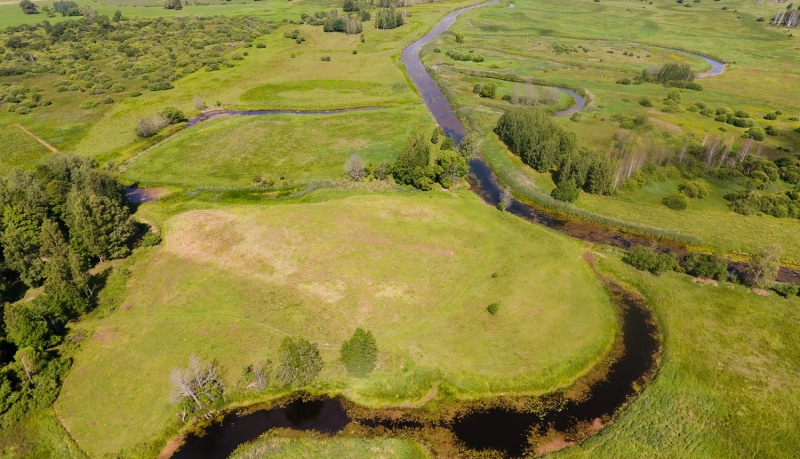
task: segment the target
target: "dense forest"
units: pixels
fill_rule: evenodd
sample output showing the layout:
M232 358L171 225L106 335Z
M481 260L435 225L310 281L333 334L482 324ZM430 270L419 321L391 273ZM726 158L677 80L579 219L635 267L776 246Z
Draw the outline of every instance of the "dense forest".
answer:
M31 410L49 405L56 399L60 383L70 366L70 360L59 355L58 346L65 336L67 323L89 312L96 303L96 292L103 280L89 271L92 266L104 260L123 257L129 253L131 240L137 232L125 194L125 189L115 177L97 169L90 160L67 154L58 154L33 171L14 169L0 181L0 302L3 306L0 328L0 425L12 422ZM17 301L28 289L38 289L32 300Z

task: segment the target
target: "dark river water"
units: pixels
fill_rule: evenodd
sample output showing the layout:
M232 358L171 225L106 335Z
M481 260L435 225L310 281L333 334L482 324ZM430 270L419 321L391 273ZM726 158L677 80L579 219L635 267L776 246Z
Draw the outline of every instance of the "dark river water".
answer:
M531 432L543 433L549 429L571 434L579 423L590 423L596 419L608 420L635 392L634 384L647 376L654 369L659 340L648 309L635 298L613 284L608 284L620 311L623 353L610 367L606 378L594 384L583 401L569 401L561 410L536 414L499 408L470 411L452 421L432 424L449 428L466 447L477 450L497 450L510 457L520 457L529 446L528 437ZM387 422L377 418L350 419L339 398L324 398L317 400L296 400L285 406L244 415L229 414L219 423L209 427L200 435L190 435L172 458L225 459L241 444L254 439L268 430L279 427L335 434L352 422L371 427L400 428L424 428L427 424L411 421ZM451 12L425 36L405 49L402 55L406 70L425 103L447 135L459 142L465 135L465 127L417 57L421 47L437 38L452 25L461 13L496 1ZM488 203L495 204L499 199L500 188L490 168L480 159L471 161L471 170L478 180L473 187ZM534 222L564 229L567 224L514 200L508 211ZM585 100L578 94L566 88L559 88L577 100L574 106L555 115L572 114L584 106ZM598 239L604 229L597 227ZM290 113L286 111L267 111L271 113Z
M657 332L649 311L639 298L629 293L609 279L603 280L618 308L621 326L622 354L611 363L605 378L592 384L584 399L567 401L560 409L538 413L520 412L502 408L467 410L465 414L448 421L425 421L404 420L388 422L379 417L369 418L369 410L359 409L359 418L351 418L344 406L349 404L337 398L298 398L281 407L240 415L232 413L208 427L200 435L192 434L171 458L176 459L225 459L239 446L274 428L287 428L333 435L352 423L370 427L385 427L391 432L395 429L446 427L470 450L497 450L510 457L520 457L527 451L529 435L556 430L567 440L578 440L575 427L591 424L597 420L606 421L635 394L635 386L644 382L654 369L659 348ZM459 15L466 11L498 2L494 0L450 13L423 37L405 49L402 56L406 71L427 107L446 134L458 143L466 134L465 127L419 59L419 52L423 46L435 40L453 24ZM541 224L582 240L627 248L637 245L652 245L651 239L610 229L590 222L563 220L512 199L508 212L537 224ZM473 190L489 204L495 205L500 201L501 187L491 169L483 159L475 158L470 163ZM309 111L275 110L223 110L204 113L189 120L189 127L215 117L227 115L330 114L381 109L379 106L352 109ZM581 110L587 101L582 96L569 88L556 88L571 96L575 102L570 108L556 112L553 116L566 116ZM726 65L713 59L688 52L712 64L712 69L697 77L718 75L724 71ZM681 254L686 250L678 243L660 242L662 250ZM800 283L800 274L783 269L780 275L787 280L793 279ZM131 189L131 196L145 202L148 196Z

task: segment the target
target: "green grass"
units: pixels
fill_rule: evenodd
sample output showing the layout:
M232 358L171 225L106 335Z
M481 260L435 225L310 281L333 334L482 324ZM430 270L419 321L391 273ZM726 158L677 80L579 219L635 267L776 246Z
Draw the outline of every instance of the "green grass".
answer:
M220 103L223 108L268 108L312 110L374 106L400 106L419 103L419 98L409 84L397 61L402 49L424 33L449 11L475 2L470 0L417 4L408 8L411 18L408 24L393 30L376 30L372 22L364 22L365 43L356 35L323 32L319 26L284 24L273 33L255 41L266 44L266 48L248 48L248 56L233 67L211 73L201 70L175 81L173 90L155 92L147 91L140 97L130 98L123 94L113 94L116 103L82 111L77 107L89 97L101 101L105 96L80 96L67 92L58 93L52 83L62 77L45 74L20 81L26 85L43 88L42 97L53 102L51 106L38 108L28 115L20 115L0 110L0 126L19 122L59 149L118 163L134 155L139 143L134 131L138 119L148 118L168 106L177 106L190 116L198 112L193 103L194 96L201 97L209 107ZM316 1L294 6L290 3L262 2L246 5L190 6L177 14L155 7L122 9L125 15L249 14L260 8L258 15L279 22L283 18L299 19L302 13L330 9L339 3ZM142 81L125 79L106 62L95 62L115 81L123 82L128 90L138 89ZM300 45L283 37L283 32L299 29L307 41ZM0 82L16 82L19 78L2 77ZM94 6L103 12L113 15L113 6L107 13L100 4ZM322 55L331 56L331 62L320 62ZM233 47L226 52L243 52L240 48ZM36 15L39 22L45 15Z
M125 179L151 185L237 187L250 187L255 176L268 178L280 184L285 180L291 184L305 183L312 180L344 177L344 163L351 154L359 154L365 162L393 161L395 155L405 144L415 129L429 131L434 128L423 106L327 115L269 115L253 117L238 116L215 119L184 130L156 148L136 158L126 166Z
M7 428L0 429L0 458L5 459L28 458L50 458L55 457L67 459L86 459L85 454L80 450L60 423L52 408L48 408L29 415L20 421Z
M254 441L252 444L240 448L230 459L267 459L272 458L291 459L295 458L336 459L340 458L357 459L361 458L370 459L374 458L391 459L422 459L430 457L420 446L411 440L403 440L388 438L361 439L336 437L331 439L317 438L301 438L293 439L269 437Z
M175 420L175 406L170 404L168 378L171 368L182 366L192 354L219 359L224 367L226 385L235 393L243 367L257 360L276 359L278 344L286 336L301 335L319 344L325 366L313 391L344 392L353 400L370 406L422 403L441 389L452 397L484 397L509 392L542 394L567 385L592 368L609 350L616 328L614 313L604 291L581 258L582 246L557 233L532 225L483 204L471 193L384 195L351 195L323 191L307 196L302 204L202 208L196 203L183 204L185 213L167 203L149 207L148 217L163 222L165 243L129 267L132 273L121 309L106 318L81 322L76 328L93 334L79 352L55 408L79 445L92 457L113 453L153 439ZM338 359L339 347L358 325L373 331L380 350L378 369L367 379L350 379ZM243 404L284 392L273 386L263 395L247 394L234 396L232 400ZM499 301L501 311L492 317L485 307Z
M631 77L669 62L690 64L699 72L709 68L703 60L657 46L677 46L725 60L730 65L723 75L698 80L706 87L702 92L683 90L683 107L702 101L713 107L725 106L748 111L760 126L770 124L761 118L765 113L780 109L784 112L774 124L782 133L754 146L753 152L763 146L762 154L773 158L787 154L776 150L779 145L798 146L800 135L792 131L798 124L787 117L800 114L800 72L797 39L788 37L778 28L754 21L759 16L772 16L777 5L737 1L724 3L731 11L722 11L720 2L705 2L686 8L673 2L635 3L611 0L600 2L523 3L509 9L507 2L474 10L460 17L452 31L464 33L465 44L456 44L452 36L445 36L438 45L443 54L430 53L425 57L427 64L433 66L458 99L461 110L485 132L483 153L501 179L525 200L549 207L547 195L554 186L549 176L536 173L511 155L490 131L508 102L482 100L470 92L476 81L493 81L473 76L483 70L543 80L555 85L584 88L593 98L579 123L563 118L557 120L578 135L579 143L595 150L609 151L615 138L628 133L609 117L647 113L656 129L672 135L727 136L738 150L745 129L732 127L693 112L670 114L660 111L668 89L656 84L630 85L614 84L618 79ZM767 243L781 244L785 260L800 261L800 250L794 240L800 224L796 219L778 219L767 216L743 216L731 212L722 196L735 186L730 183L715 182L712 197L702 201L693 200L689 210L680 213L662 206L661 199L678 188L678 182L652 184L637 192L621 192L617 198L582 194L573 207L563 206L566 213L652 235L673 235L734 251L754 252ZM443 55L447 49L471 50L487 59L481 63L453 61ZM553 45L584 46L590 50L561 55L554 52ZM648 110L637 103L643 94L651 98L657 107ZM514 84L494 79L501 94L508 93ZM722 125L728 130L725 134L718 129ZM742 19L736 20L735 8Z
M761 297L740 286L712 286L693 283L688 276L671 273L657 277L634 270L613 259L601 261L602 267L643 293L662 327L664 338L662 362L657 376L634 402L619 415L613 425L583 443L553 456L559 458L632 458L651 457L690 458L794 457L800 448L800 352L800 299L787 300L776 296Z
M51 151L38 142L16 126L8 126L4 127L0 127L0 153L0 175L4 175L14 168L30 169L39 164L51 155Z

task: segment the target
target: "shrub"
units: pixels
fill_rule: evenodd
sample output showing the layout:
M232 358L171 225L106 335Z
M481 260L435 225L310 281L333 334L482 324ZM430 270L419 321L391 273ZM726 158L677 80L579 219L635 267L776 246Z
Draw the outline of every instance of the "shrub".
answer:
M701 199L707 196L710 192L710 186L705 180L699 179L694 180L683 183L680 187L681 192L685 195L690 198L696 198Z
M141 247L148 247L155 246L161 243L162 240L160 234L155 232L150 231L144 235L141 241Z
M773 113L769 113L762 117L766 120L776 120L777 118L777 114Z
M266 48L266 45L263 43L257 43L256 46L256 48L261 49Z
M677 266L677 261L674 255L670 254L657 254L652 249L642 246L637 246L623 257L623 261L637 269L650 272L655 275L658 275L665 271L674 270Z
M490 304L489 304L486 309L491 315L496 315L499 311L499 303L495 302Z
M139 91L131 91L129 95L134 98L137 97L141 96L143 94Z
M144 138L150 137L154 135L169 124L168 120L162 116L157 115L150 119L140 119L137 123L135 130L137 136Z
M15 111L15 113L22 115L29 114L31 111L31 109L25 106L18 106Z
M763 129L756 127L748 129L742 137L748 137L754 140L759 141L763 141L765 137L765 133Z
M148 85L148 89L151 91L159 91L173 89L174 87L171 83L164 81L160 82L158 82L152 83Z
M674 210L684 210L688 207L689 203L688 197L681 193L675 193L663 198L662 203L666 206Z
M175 124L187 121L187 118L183 112L179 109L175 107L170 106L163 109L159 114L170 124Z
M341 360L350 374L357 377L365 377L374 370L377 361L378 349L375 339L372 333L359 327L355 331L353 337L348 341L344 341L341 348Z
M490 82L491 83L486 83L482 88L480 92L480 97L485 98L489 98L491 99L495 97L496 93L497 86L494 83Z
M648 107L653 107L653 103L651 99L650 98L646 96L642 96L638 101L641 106Z
M323 56L319 59L321 59L321 61L325 61L326 62L331 61L331 57L329 56Z
M106 104L112 104L114 103L114 99L112 97L108 96L104 98L103 103Z
M570 202L574 202L579 196L579 189L576 185L574 179L566 179L559 182L557 186L551 193L552 197L561 201Z
M710 255L694 253L690 253L682 260L681 265L686 272L691 275L697 277L711 278L718 280L724 280L727 276L727 262L721 254Z
M571 121L575 122L579 122L582 118L582 114L579 112L574 112L570 118Z
M87 100L80 104L79 108L82 109L91 109L95 108L99 105L96 101L92 100Z
M310 342L302 338L297 338L285 337L278 350L279 354L278 363L276 370L276 376L278 380L282 385L299 387L304 386L313 381L320 372L323 366L323 362L320 356L317 345Z
M771 289L780 295L787 298L797 296L800 289L797 284L791 283L775 282L771 285Z

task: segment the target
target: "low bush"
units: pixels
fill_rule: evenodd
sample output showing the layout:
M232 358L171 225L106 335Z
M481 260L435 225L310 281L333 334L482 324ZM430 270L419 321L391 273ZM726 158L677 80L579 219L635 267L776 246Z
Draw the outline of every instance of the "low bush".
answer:
M710 186L705 180L701 179L697 179L695 180L687 181L680 186L680 191L685 195L690 198L696 198L701 199L707 196L710 192Z
M696 277L701 277L719 280L724 280L727 276L727 262L724 257L720 254L711 255L694 253L689 253L681 262L681 267L689 274Z
M776 120L777 118L777 114L773 113L769 113L762 117L766 120Z
M162 81L158 82L152 83L148 85L148 89L151 91L159 91L173 89L174 87L170 82Z
M757 141L763 141L765 138L765 131L762 129L757 127L753 127L747 130L743 135L743 137L750 138Z
M681 193L675 193L663 198L662 203L671 209L676 210L685 210L689 204L689 200L687 196Z
M489 304L486 309L491 315L496 315L499 311L499 303L495 302L490 304Z
M650 272L651 274L658 275L665 271L674 270L678 265L675 256L671 254L661 253L663 254L655 253L652 249L642 246L638 246L623 256L623 261L637 269Z
M329 56L323 56L319 59L322 61L328 62L331 61L331 57Z
M561 201L570 202L574 202L579 196L580 191L573 179L566 179L559 182L557 186L551 193L552 197Z
M771 289L780 295L787 298L793 297L797 296L800 291L800 287L793 283L775 282L771 285Z
M96 101L92 100L87 100L80 104L79 108L82 109L91 109L95 108L99 105Z
M483 85L479 93L480 97L485 98L495 98L497 86L491 82Z
M641 106L648 107L653 107L653 103L651 99L650 98L646 96L642 96L638 101Z

